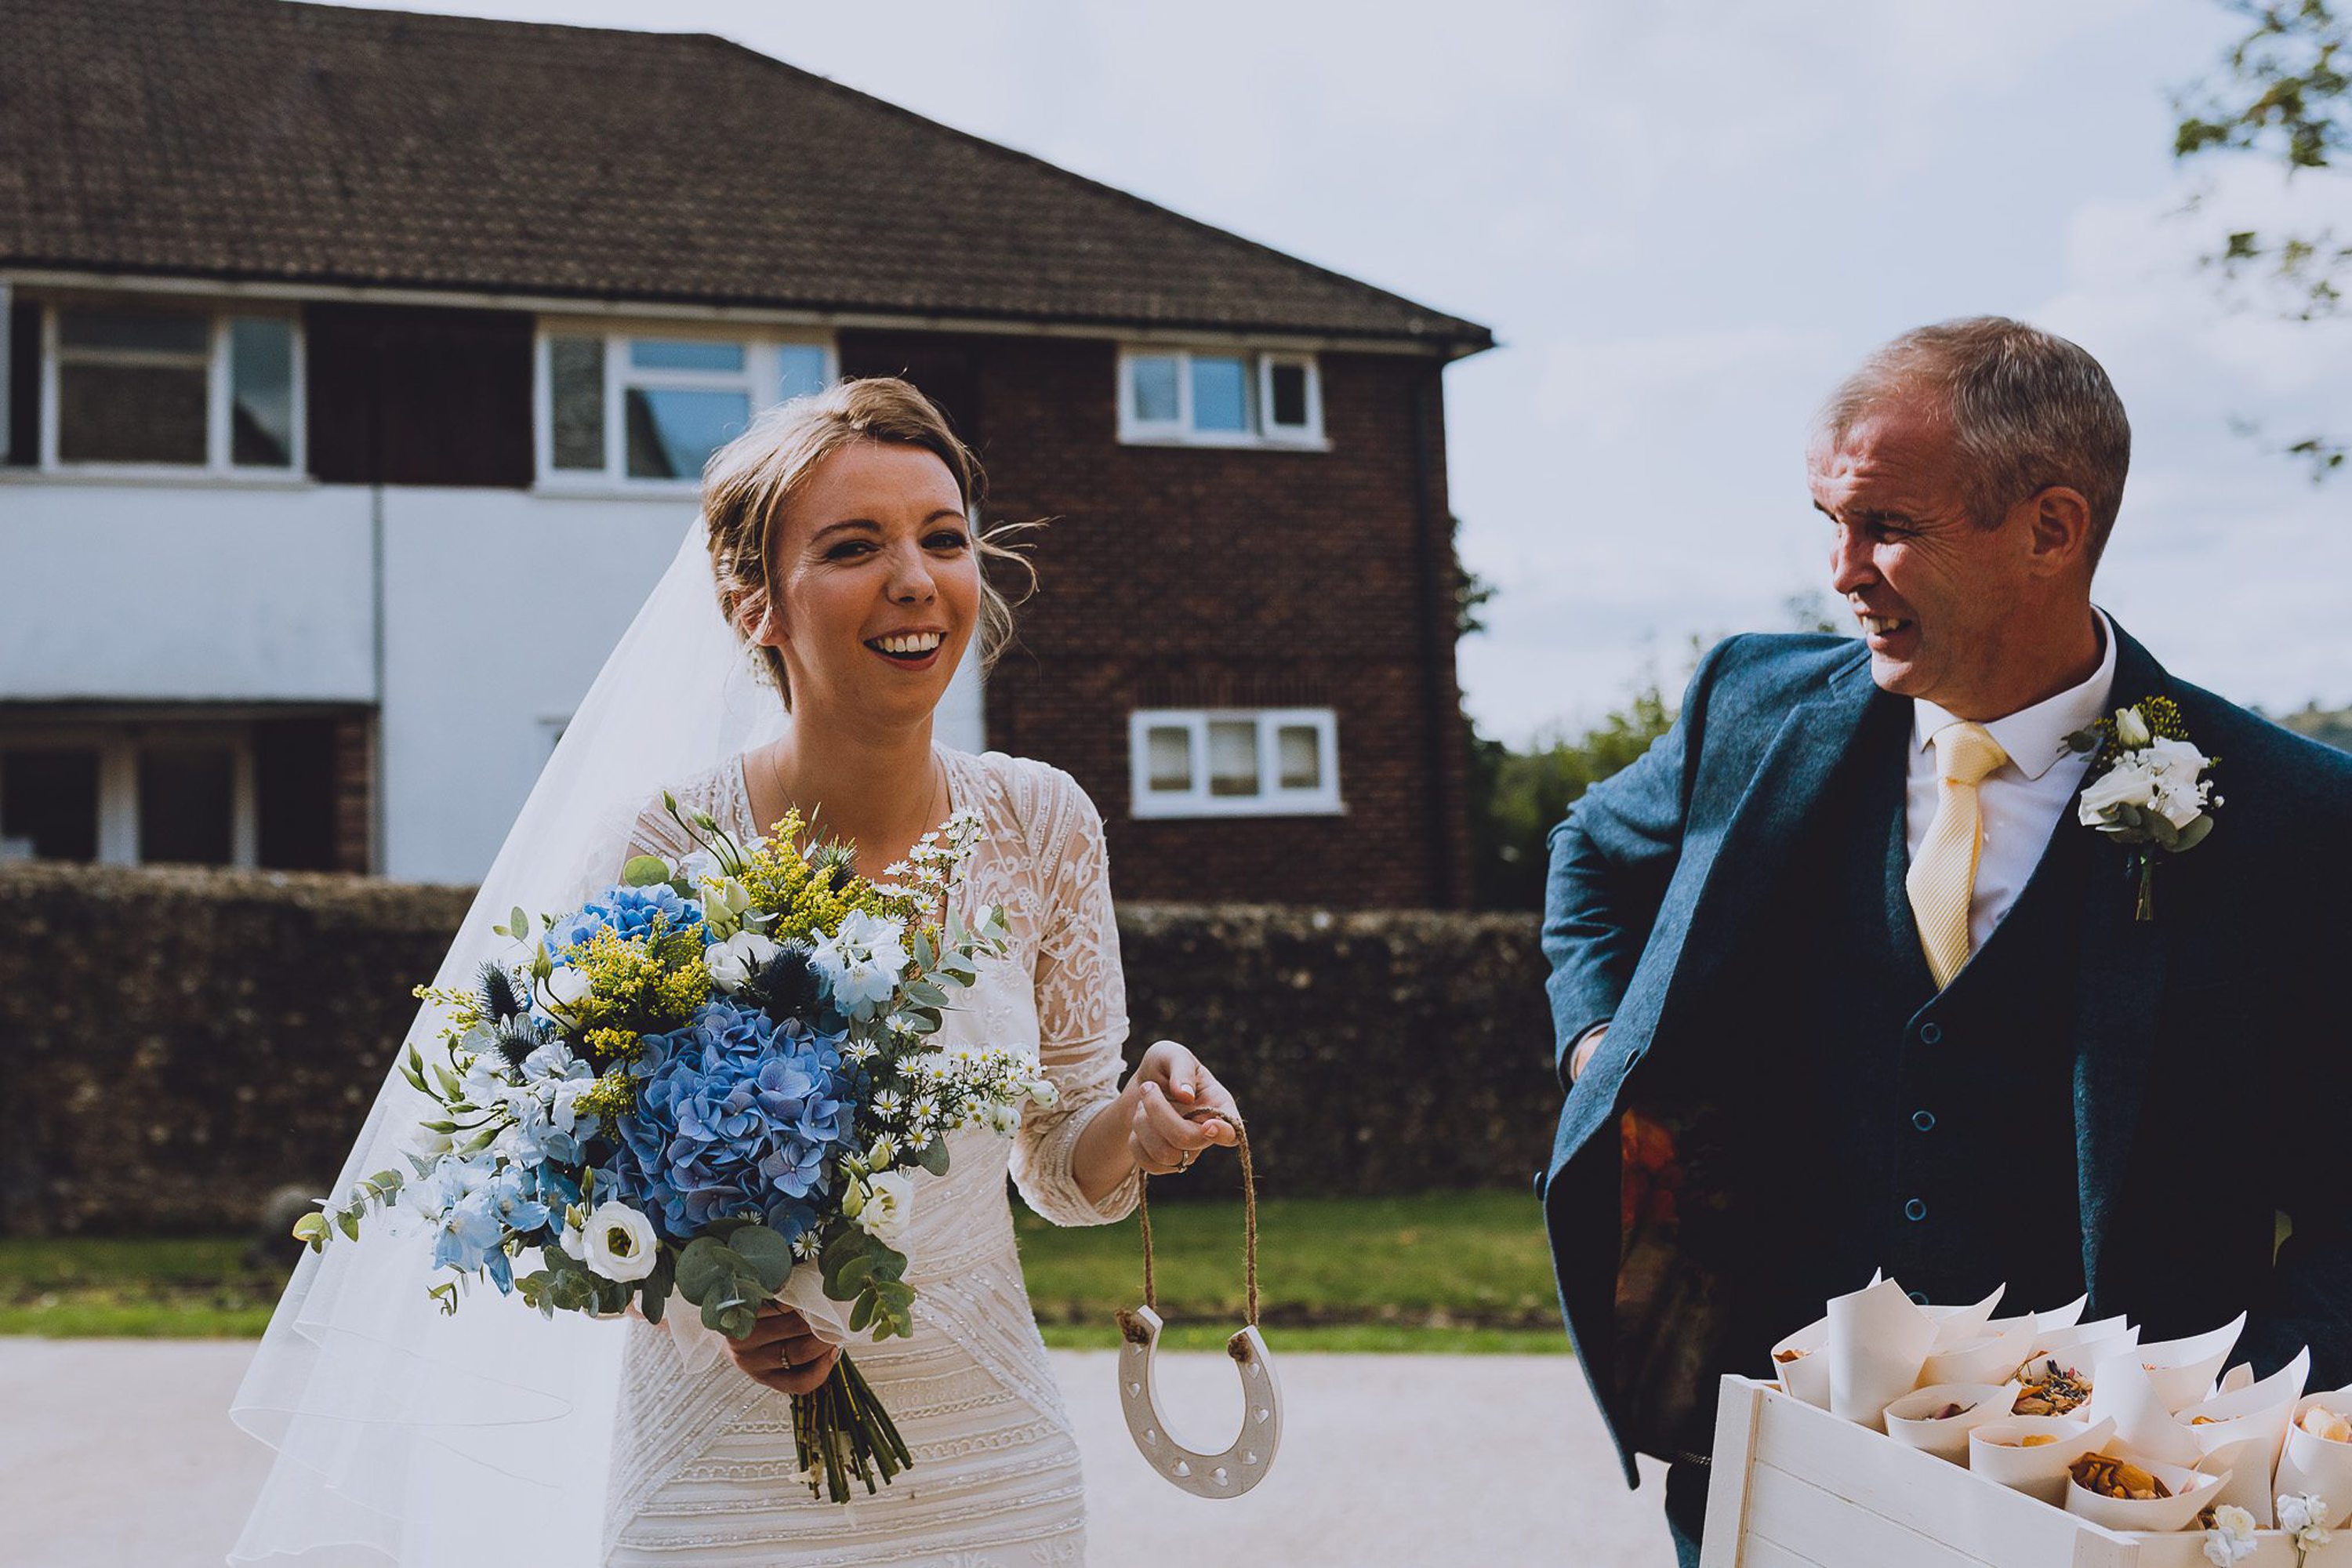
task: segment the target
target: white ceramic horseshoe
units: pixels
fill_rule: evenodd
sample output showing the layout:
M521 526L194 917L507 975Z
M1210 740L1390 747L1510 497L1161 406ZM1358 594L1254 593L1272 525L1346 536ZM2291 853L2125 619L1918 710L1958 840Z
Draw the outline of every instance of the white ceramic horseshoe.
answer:
M1222 1451L1204 1451L1187 1446L1175 1436L1160 1404L1154 1362L1165 1322L1158 1313L1148 1195L1139 1195L1139 1213L1144 1252L1144 1304L1118 1313L1123 1342L1118 1363L1121 1408L1136 1447L1157 1473L1184 1491L1208 1499L1237 1497L1257 1485L1269 1472L1279 1444L1283 1421L1279 1384L1270 1353L1259 1331L1255 1184L1246 1131L1235 1123L1245 1198L1245 1256L1248 1325L1227 1341L1227 1353L1235 1363L1244 1396L1240 1434Z
M1222 1451L1203 1452L1185 1445L1175 1436L1159 1402L1154 1362L1164 1322L1150 1307L1138 1307L1119 1314L1124 1342L1118 1365L1122 1412L1139 1451L1159 1473L1181 1489L1203 1498L1236 1497L1251 1489L1268 1474L1281 1438L1282 1415L1278 1379L1263 1339L1255 1326L1243 1329L1228 1341L1227 1352L1239 1367L1244 1396L1244 1413L1238 1436Z

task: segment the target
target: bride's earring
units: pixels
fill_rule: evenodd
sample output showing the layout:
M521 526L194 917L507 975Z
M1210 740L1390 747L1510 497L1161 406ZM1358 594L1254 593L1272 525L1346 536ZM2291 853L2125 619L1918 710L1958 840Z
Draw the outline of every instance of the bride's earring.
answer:
M1278 1381L1270 1354L1258 1329L1257 1238L1254 1178L1246 1131L1234 1121L1244 1186L1245 1254L1248 1325L1230 1338L1225 1351L1237 1366L1244 1397L1240 1434L1222 1452L1205 1453L1186 1447L1175 1439L1159 1403L1154 1359L1165 1323L1157 1311L1148 1191L1138 1197L1144 1253L1144 1305L1117 1314L1124 1342L1118 1363L1122 1412L1139 1450L1158 1473L1183 1490L1205 1498L1236 1497L1256 1486L1270 1470L1281 1436L1282 1412Z

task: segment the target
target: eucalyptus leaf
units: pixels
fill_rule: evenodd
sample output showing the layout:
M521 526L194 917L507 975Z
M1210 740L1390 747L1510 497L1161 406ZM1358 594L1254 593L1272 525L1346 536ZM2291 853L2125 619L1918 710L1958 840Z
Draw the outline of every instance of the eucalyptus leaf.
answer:
M681 1252L675 1268L677 1288L690 1301L702 1306L724 1286L732 1272L724 1259L730 1255L723 1244L707 1236L690 1242Z
M635 888L649 887L668 881L672 874L667 865L656 857L639 856L629 859L623 868L622 879L625 885Z
M877 1259L869 1254L849 1258L837 1273L826 1280L827 1293L835 1299L845 1300L863 1289L872 1278Z
M828 1271L835 1270L847 1258L868 1250L873 1238L854 1226L844 1226L824 1247L820 1253L820 1265Z
M747 1304L739 1304L726 1310L721 1315L720 1329L731 1338L739 1340L748 1337L755 1326L757 1319L756 1309Z
M772 1294L784 1288L795 1262L790 1242L774 1229L756 1225L739 1229L730 1239L729 1248L746 1261L763 1289Z
M946 1176L950 1168L950 1153L944 1138L936 1138L916 1153L917 1163L927 1172L936 1176Z
M2212 831L2215 820L2209 815L2201 815L2179 831L2179 839L2174 847L2177 852L2188 850L2201 843Z
M869 1292L862 1294L858 1297L849 1315L847 1327L854 1332L863 1331L871 1324L877 1305L877 1298Z

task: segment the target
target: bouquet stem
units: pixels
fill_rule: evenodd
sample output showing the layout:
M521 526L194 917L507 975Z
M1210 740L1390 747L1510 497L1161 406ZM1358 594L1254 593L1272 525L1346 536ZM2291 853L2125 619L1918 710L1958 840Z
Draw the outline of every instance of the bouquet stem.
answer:
M791 1397L797 1459L814 1497L821 1479L825 1497L837 1504L850 1501L853 1476L870 1496L912 1464L910 1454L887 1413L846 1352L840 1355L828 1380L813 1393Z
M2144 854L2137 857L2137 883L2135 913L2136 921L2141 922L2152 921L2154 918L2153 891L2155 859L2153 856Z

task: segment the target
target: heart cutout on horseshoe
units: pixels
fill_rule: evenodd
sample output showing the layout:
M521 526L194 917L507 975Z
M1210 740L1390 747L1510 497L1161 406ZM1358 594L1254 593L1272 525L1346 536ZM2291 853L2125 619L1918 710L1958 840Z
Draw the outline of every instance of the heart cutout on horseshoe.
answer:
M1237 1497L1255 1487L1269 1473L1281 1439L1282 1414L1279 1383L1271 1355L1259 1331L1255 1184L1246 1131L1234 1121L1244 1180L1248 1325L1229 1338L1225 1351L1236 1366L1244 1397L1238 1434L1223 1451L1201 1451L1177 1440L1159 1401L1155 1361L1165 1323L1158 1313L1148 1194L1139 1195L1138 1208L1144 1251L1144 1304L1118 1313L1122 1342L1117 1367L1122 1412L1138 1450L1156 1472L1181 1490L1207 1499Z

